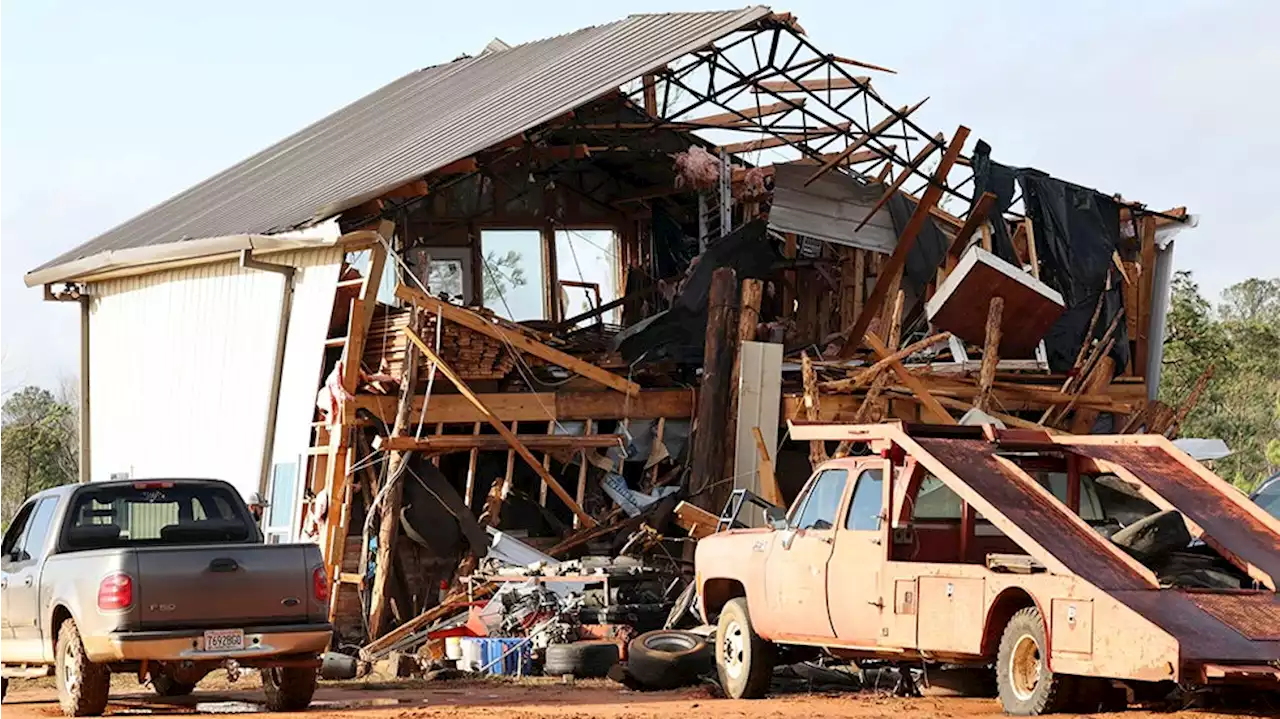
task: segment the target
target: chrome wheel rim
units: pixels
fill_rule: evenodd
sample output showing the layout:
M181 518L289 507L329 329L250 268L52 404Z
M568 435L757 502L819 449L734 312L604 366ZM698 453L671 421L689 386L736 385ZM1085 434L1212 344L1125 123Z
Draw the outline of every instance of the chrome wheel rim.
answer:
M729 677L736 679L740 677L744 669L746 661L745 653L746 639L743 626L737 620L730 620L726 625L721 638L722 662L724 668Z
M1038 685L1043 667L1043 663L1039 645L1035 638L1028 634L1023 634L1018 639L1011 654L1008 670L1011 689L1016 697L1020 700L1029 700L1034 693Z
M80 674L77 661L78 649L76 646L72 645L65 650L62 665L64 686L68 695L72 695L77 692L80 681Z

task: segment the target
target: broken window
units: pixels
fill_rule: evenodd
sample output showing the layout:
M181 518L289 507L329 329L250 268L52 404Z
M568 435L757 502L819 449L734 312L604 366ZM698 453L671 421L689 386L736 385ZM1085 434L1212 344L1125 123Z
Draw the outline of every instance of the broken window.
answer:
M912 518L918 520L935 520L939 519L960 520L962 511L962 501L958 495L939 479L931 474L927 474L922 480L913 507Z
M832 528L837 514L847 480L847 469L829 469L824 471L811 483L808 493L799 508L792 523L793 528L823 530Z
M618 298L616 235L610 230L589 230L567 229L556 232L556 262L559 287L556 300L561 303L562 317L568 318L588 312ZM602 321L617 323L617 309L604 313Z
M481 233L483 292L483 305L499 316L515 321L546 319L543 297L545 274L542 264L542 240L540 231L531 230L485 230Z
M879 529L882 504L882 471L878 469L864 470L859 476L850 505L845 527L849 530L862 531Z

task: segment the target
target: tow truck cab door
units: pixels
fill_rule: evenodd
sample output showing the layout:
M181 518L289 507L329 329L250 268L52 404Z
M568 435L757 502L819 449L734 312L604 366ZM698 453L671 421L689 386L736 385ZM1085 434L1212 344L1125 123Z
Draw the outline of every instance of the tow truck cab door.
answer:
M768 634L775 637L833 638L835 634L830 621L827 603L827 567L835 545L837 517L845 504L850 470L845 466L828 466L819 470L809 481L801 496L793 506L786 529L769 533L771 543L765 563L765 592L768 611L762 616L752 618Z
M844 642L852 642L862 646L875 646L880 642L883 623L884 600L882 596L881 573L887 553L884 539L885 511L884 460L861 461L856 467L857 475L846 512L842 514L827 575L828 603L835 635Z

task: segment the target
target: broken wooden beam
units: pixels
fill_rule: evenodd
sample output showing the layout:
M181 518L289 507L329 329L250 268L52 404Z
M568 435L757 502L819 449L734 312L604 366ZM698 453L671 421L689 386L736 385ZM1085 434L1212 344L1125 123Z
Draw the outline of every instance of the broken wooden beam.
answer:
M674 509L674 521L677 525L686 530L691 538L698 539L715 534L719 523L718 516L698 506L682 501Z
M741 110L722 113L684 121L694 125L710 125L730 127L748 123L750 119L757 119L791 111L804 106L806 99L801 97L789 102L779 102L761 106L745 108Z
M857 348L872 319L880 310L892 285L897 281L917 237L930 217L930 210L940 199L944 190L947 176L959 154L969 133L968 127L960 126L951 140L924 194L900 235L893 253L881 267L876 284L859 317L846 334L848 338L841 352L841 358L849 358Z
M767 81L754 82L753 93L796 93L810 91L832 91L856 89L861 90L870 88L870 77L864 76L858 76L853 78L841 77L828 79L822 78L803 80L798 83L785 80Z
M766 500L780 507L786 507L777 480L773 461L770 455L762 433L759 427L755 426L752 430L759 458L758 468L760 480L761 496Z
M862 229L878 211L888 203L893 196L910 177L922 167L924 162L943 144L944 134L938 133L933 139L912 158L909 164L887 188L886 190L858 224L854 228L853 232L856 233Z
M806 187L832 169L895 123L908 117L928 100L927 97L913 106L904 106L895 113L890 113L889 117L883 119L856 140L830 158L803 183Z
M536 473L580 520L585 527L595 526L595 521L542 465L542 464L503 422L489 410L461 377L414 332L406 327L404 331L409 340L417 347L456 388L463 395L484 415L486 420L507 442L511 447Z
M812 140L821 139L847 132L851 126L852 122L845 122L836 125L812 129L806 132L781 135L760 139L728 144L720 147L723 151L733 154L755 151L788 145L798 145Z
M984 413L990 409L991 391L995 378L999 357L999 350L1004 304L1003 297L997 296L991 299L988 309L985 332L985 341L979 378L979 392L974 403L975 407Z
M939 343L948 341L951 337L950 332L942 332L925 338L894 352L889 356L858 372L856 376L847 379L822 382L818 383L818 388L825 392L847 392L855 390L870 383L880 372L888 367L893 361L900 361L914 354Z
M405 301L410 302L451 321L507 343L516 349L521 350L600 383L625 394L634 395L640 393L639 385L615 374L529 338L524 334L504 328L471 311L430 296L420 290L401 284L396 288L396 296Z
M938 401L929 393L928 389L922 380L909 372L900 361L890 361L889 367L903 384L907 386L918 399L936 422L951 425L958 424L955 420ZM864 335L866 342L876 356L881 359L889 358L891 353L881 340L874 333L868 332Z

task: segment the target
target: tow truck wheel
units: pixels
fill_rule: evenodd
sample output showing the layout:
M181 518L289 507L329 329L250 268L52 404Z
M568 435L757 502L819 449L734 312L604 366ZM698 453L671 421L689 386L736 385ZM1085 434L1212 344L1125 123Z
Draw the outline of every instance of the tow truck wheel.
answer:
M310 704L317 685L317 674L315 668L306 666L264 668L261 673L263 686L266 696L266 708L271 711L301 711Z
M64 715L76 717L101 715L106 706L109 692L110 672L106 666L93 663L87 656L74 620L66 619L62 624L57 636L55 674L60 705Z
M1014 715L1029 716L1051 713L1062 710L1070 696L1069 677L1051 672L1047 663L1048 655L1044 624L1041 614L1035 607L1027 607L1014 614L1004 629L997 656L996 675L999 696L1004 712Z
M746 599L741 597L730 600L723 608L719 617L716 638L716 662L720 683L729 698L761 698L767 693L771 681L775 654L775 646L761 638L754 632L750 621Z

